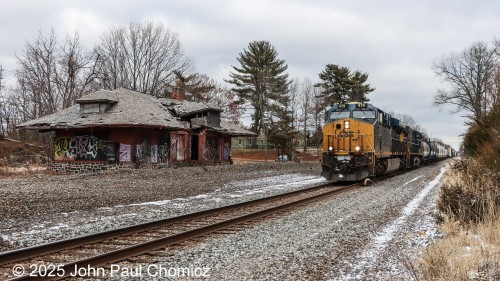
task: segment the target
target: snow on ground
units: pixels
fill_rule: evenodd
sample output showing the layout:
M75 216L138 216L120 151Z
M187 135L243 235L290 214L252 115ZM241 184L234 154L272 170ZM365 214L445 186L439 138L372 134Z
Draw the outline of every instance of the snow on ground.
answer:
M438 188L442 178L448 168L448 164L440 169L440 173L421 190L403 209L400 216L388 224L379 232L375 234L371 240L370 246L358 253L353 261L346 261L350 269L348 272L344 272L342 276L332 280L384 280L388 278L405 280L409 280L413 278L411 271L418 254L418 250L423 250L434 239L440 235L437 228L436 223L429 211L435 208ZM415 181L423 176L418 176L409 181L404 183L402 187Z
M62 239L125 226L158 219L176 216L206 209L227 205L284 192L321 184L327 182L323 177L295 173L285 175L271 176L249 180L232 181L211 192L183 198L138 203L98 208L90 211L77 211L69 213L54 214L48 217L44 217L42 221L20 226L14 221L4 222L6 225L0 237L4 243L9 243L24 247L48 242L52 240Z

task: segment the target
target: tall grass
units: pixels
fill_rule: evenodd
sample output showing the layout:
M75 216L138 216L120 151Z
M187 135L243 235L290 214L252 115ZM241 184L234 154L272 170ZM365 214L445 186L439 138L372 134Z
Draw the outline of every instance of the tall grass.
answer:
M441 194L438 202L438 206L442 217L458 221L464 226L472 224L494 220L498 217L500 208L500 191L498 185L498 175L495 170L483 164L479 160L472 158L464 158L466 159L456 160L448 171L441 188Z
M479 224L473 228L463 229L456 221L448 220L442 224L444 238L439 240L427 249L420 262L419 271L417 275L419 280L500 280L500 220L491 221Z
M498 168L492 166L478 158L465 158L454 162L448 171L441 187L442 191L438 203L442 223L440 227L444 235L443 239L438 240L426 250L419 264L416 278L422 280L500 280L500 197Z

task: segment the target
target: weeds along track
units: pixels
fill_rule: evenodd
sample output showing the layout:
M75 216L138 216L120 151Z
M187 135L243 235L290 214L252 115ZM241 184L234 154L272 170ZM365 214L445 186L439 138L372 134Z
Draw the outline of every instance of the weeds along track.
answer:
M81 268L98 267L144 255L152 257L169 254L159 250L214 233L225 233L238 230L255 221L272 215L353 189L360 184L355 184L347 186L335 186L331 184L325 184L319 186L218 208L132 226L32 247L6 252L0 254L0 276L4 279L20 280L36 278L40 280L52 280L64 278L74 273L75 268ZM25 274L19 277L21 271L15 272L14 267L21 265ZM32 277L28 275L34 270Z

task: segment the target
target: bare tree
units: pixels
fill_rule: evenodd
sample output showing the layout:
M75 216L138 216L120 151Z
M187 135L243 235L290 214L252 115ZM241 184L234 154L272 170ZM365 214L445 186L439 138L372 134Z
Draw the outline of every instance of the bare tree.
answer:
M59 46L53 29L49 34L45 35L40 31L37 39L33 42L27 42L24 51L17 56L18 66L14 73L17 82L9 92L9 99L19 110L17 116L22 122L56 112L72 105L75 100L90 90L89 85L94 77L95 57L80 46L78 34L67 36L63 45Z
M207 94L207 98L205 101L211 104L224 110L222 113L222 117L227 119L234 124L241 125L240 118L242 114L243 110L242 106L236 93L230 90L226 87L219 84L212 80L212 85L214 85L214 89Z
M3 72L4 70L2 65L0 63L0 96L2 93L3 86L4 87L2 82L3 78Z
M292 125L293 129L299 131L299 117L298 117L300 113L300 87L299 83L300 83L298 78L293 78L289 86L290 106Z
M59 65L56 70L57 74L55 77L55 84L62 100L62 108L66 108L72 105L75 99L79 98L85 93L90 91L89 85L96 77L96 71L97 57L94 53L84 50L81 46L78 34L73 35L75 36L67 36L64 46L62 48L58 63Z
M6 135L5 128L6 130L5 117L5 105L6 103L3 94L3 89L4 87L2 82L3 78L3 72L4 70L2 65L0 63L0 138L5 136Z
M390 111L386 113L388 113L389 114L400 121L400 125L403 126L408 126L414 130L415 130L421 133L426 137L427 137L427 131L421 125L417 123L413 117L407 114L403 113L398 113Z
M313 112L312 110L314 125L314 132L312 136L311 143L315 143L318 149L320 148L322 143L323 137L323 132L322 128L325 114L324 99L321 97L319 88L315 87L314 89L314 97L312 107L313 105Z
M301 104L303 132L304 141L304 145L303 150L306 151L307 149L307 140L309 128L310 124L308 123L309 119L313 116L314 110L313 103L315 91L312 81L306 78L302 81L301 86Z
M23 121L22 117L23 115L22 107L20 106L19 101L16 96L12 95L8 95L4 92L3 97L1 97L3 105L0 109L0 119L4 120L0 120L2 129L2 134L5 136L9 136L13 133L15 129L15 125Z
M498 63L495 72L494 77L494 83L492 91L496 94L496 103L500 102L500 63ZM494 51L498 59L499 58L500 60L500 40L496 39L495 39L493 43L494 47Z
M130 23L127 27L123 26L110 29L102 35L100 44L95 47L95 52L99 57L97 87L111 89L122 87L158 96L163 95L165 87L172 84L175 79L174 71L185 72L193 66L191 60L185 56L178 35L165 27L160 23L145 22L147 23Z
M449 87L445 89L439 89L434 98L434 105L439 106L450 104L455 106L453 113L464 112L469 124L480 124L484 115L489 112L492 108L499 100L498 86L495 86L495 80L498 79L498 73L500 65L498 51L498 42L494 43L497 47L490 48L487 43L477 42L470 47L459 53L454 53L444 56L435 62L433 66L434 71Z

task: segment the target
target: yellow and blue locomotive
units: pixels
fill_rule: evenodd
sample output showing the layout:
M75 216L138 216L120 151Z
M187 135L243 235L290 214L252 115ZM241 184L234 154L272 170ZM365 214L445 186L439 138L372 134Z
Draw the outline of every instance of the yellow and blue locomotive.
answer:
M400 121L389 114L370 104L364 103L348 103L346 104L335 104L326 111L327 121L323 129L322 176L329 180L338 181L359 181L367 178L392 172L398 170L420 165L430 159L432 149L428 141L424 140L421 133L400 123Z

